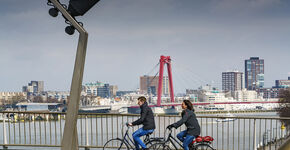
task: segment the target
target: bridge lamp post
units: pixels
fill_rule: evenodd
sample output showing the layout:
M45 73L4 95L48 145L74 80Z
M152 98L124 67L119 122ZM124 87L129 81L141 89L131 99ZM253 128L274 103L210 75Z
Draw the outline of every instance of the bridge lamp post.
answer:
M65 32L70 35L74 34L76 29L79 33L79 38L76 56L75 61L73 76L71 84L70 95L70 101L68 105L67 113L62 142L61 145L61 150L78 150L78 138L76 125L77 125L78 110L79 108L80 95L82 88L83 73L84 69L85 60L87 45L88 36L88 32L83 28L83 24L75 19L76 16L82 16L91 8L100 1L98 0L70 0L68 7L64 4L62 4L57 0L48 0L47 5L52 6L49 10L49 14L53 17L57 17L59 12L61 13L65 20L68 25L65 29Z

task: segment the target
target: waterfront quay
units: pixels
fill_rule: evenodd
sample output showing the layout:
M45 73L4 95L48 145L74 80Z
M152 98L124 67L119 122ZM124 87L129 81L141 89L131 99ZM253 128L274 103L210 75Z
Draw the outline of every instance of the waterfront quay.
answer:
M260 112L256 113L252 112L247 113L232 113L234 116L228 116L225 114L216 114L212 112L209 114L197 112L197 117L201 127L201 136L212 136L214 139L212 146L218 150L252 150L257 149L263 145L267 145L271 149L276 149L279 145L277 142L289 135L289 127L284 127L281 122L281 120L290 120L290 118L279 118L276 112ZM3 148L14 149L39 149L40 146L42 150L60 149L65 121L66 113L51 113L13 112L0 112L1 116L7 119L2 119L0 123L0 144ZM110 114L88 113L79 113L77 127L79 145L81 149L102 149L104 143L112 138L121 137L126 127L123 125L127 122L131 122L137 119L140 115L130 114ZM166 134L165 130L168 125L179 120L181 115L155 115L156 128L152 137L164 137ZM172 130L174 135L175 135L186 128L183 126L180 128ZM141 126L136 126L129 129L131 134Z

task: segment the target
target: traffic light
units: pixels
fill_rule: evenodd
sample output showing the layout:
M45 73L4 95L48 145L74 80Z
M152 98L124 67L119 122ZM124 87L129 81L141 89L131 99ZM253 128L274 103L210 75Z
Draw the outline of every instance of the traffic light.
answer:
M78 16L82 16L91 8L97 3L101 0L70 0L69 3L68 11L73 17Z

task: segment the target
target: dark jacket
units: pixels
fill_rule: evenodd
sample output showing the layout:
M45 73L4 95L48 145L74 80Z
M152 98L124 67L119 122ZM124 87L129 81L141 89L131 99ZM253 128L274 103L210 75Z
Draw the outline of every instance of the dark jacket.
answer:
M148 130L155 129L155 125L154 116L152 111L150 107L149 107L147 102L146 102L140 106L141 112L140 111L141 117L139 119L133 122L132 121L132 125L138 125L142 124L144 130Z
M182 119L177 122L173 124L172 123L173 127L177 128L181 126L183 123L187 128L187 134L191 135L196 136L200 135L200 127L197 119L195 113L191 110L187 109L183 111L182 112Z

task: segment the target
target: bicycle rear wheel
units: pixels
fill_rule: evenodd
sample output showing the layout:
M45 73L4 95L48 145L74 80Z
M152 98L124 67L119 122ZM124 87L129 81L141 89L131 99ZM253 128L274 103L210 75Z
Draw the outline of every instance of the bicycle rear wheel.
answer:
M127 144L120 139L112 139L108 141L107 141L104 146L103 149L104 150L129 150L129 148Z
M169 146L164 143L158 143L151 145L149 148L149 150L171 150Z
M200 144L196 145L194 149L192 150L215 150L208 144Z

